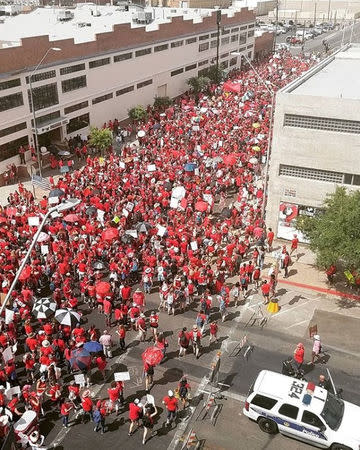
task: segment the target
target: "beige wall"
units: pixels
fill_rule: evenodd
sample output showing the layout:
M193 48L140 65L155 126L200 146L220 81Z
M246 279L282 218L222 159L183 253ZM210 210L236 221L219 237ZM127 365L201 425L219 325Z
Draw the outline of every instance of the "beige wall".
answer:
M336 184L332 183L279 175L279 168L280 164L325 170L344 173L360 174L360 166L356 155L360 155L360 143L358 135L352 134L282 126L285 113L309 116L334 118L360 121L360 102L356 100L351 100L300 95L295 93L278 93L276 99L272 148L269 170L269 180L267 210L267 225L277 230L280 203L285 202L316 207L321 206L327 193L335 192ZM296 196L285 196L285 191L291 189ZM350 188L357 189L357 187L345 185Z

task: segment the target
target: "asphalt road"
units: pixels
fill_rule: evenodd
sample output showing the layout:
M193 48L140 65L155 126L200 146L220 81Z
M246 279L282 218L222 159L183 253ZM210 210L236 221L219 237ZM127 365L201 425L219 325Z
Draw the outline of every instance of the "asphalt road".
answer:
M194 322L196 307L181 315L169 316L165 313L160 314L160 326L166 333L169 344L167 360L155 370L155 385L152 391L159 409L159 414L154 429L156 436L145 445L148 449L167 449L172 442L176 432L175 428L169 429L164 424L166 418L161 402L168 389L174 389L182 374L187 374L194 394L208 373L212 361L218 349L223 351L220 370L219 381L229 385L229 400L233 397L245 396L251 384L261 369L281 371L281 364L294 346L294 337L269 328L260 329L257 325L245 329L243 313L233 308L229 309L229 320L220 325L220 342L209 347L206 337L203 343L203 353L198 361L190 354L180 360L177 356L177 332L184 326L191 327ZM91 423L84 425L75 423L67 430L61 428L56 415L50 415L41 430L47 435L46 445L55 440L58 448L70 449L81 448L96 449L100 446L115 448L121 445L128 449L137 448L141 443L142 430L138 430L133 437L128 437L127 407L117 418L113 413L107 418L108 430L104 435L94 432ZM142 375L141 352L151 343L138 343L134 331L127 334L128 349L125 355L115 350L113 359L109 363L114 365L113 370L118 371L130 370L131 380L126 383L125 396L127 401L131 401L136 397L140 398L145 394ZM338 356L332 350L331 357L326 366L316 365L312 371L310 366L304 368L309 370L305 377L309 380L316 381L320 373L324 373L325 367L330 368L335 384L344 390L344 398L360 405L359 377L349 369L354 366L353 358L349 358L339 367L335 365ZM282 438L277 445L277 438L268 443L269 447L264 446L268 437L259 431L256 424L250 424L247 418L239 416L235 430L229 430L234 436L233 440L228 436L222 448L232 448L228 442L236 442L238 432L246 444L244 448L255 450L262 448L286 449L290 440ZM253 347L253 351L244 359L243 350L236 356L232 356L233 350L245 332L249 342ZM107 398L107 385L103 388L97 373L94 372L92 389L96 394L96 398ZM94 323L103 330L103 317L96 311L87 311L84 319L89 323ZM158 305L158 295L154 292L148 299L147 310L150 311ZM226 428L220 420L214 430L223 433ZM234 406L237 416L241 411L242 405L238 402ZM188 414L182 412L178 419L178 427ZM291 448L298 449L309 448L304 444L297 444ZM109 382L113 378L109 372ZM224 408L224 421L227 416Z

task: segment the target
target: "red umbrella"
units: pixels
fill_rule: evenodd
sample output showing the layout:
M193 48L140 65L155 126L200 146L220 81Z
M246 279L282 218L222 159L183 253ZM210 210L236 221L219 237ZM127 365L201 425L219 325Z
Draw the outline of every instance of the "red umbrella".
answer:
M1 216L0 219L0 223L4 223L8 221L7 220L6 218Z
M109 229L104 230L101 236L103 240L107 240L110 241L118 237L118 229L110 227L111 228L107 228Z
M142 354L142 358L144 362L145 363L151 366L155 366L159 364L163 358L163 354L161 350L157 347L148 347Z
M21 273L19 277L19 281L26 281L29 277L30 279L31 273L31 267L29 266L25 266Z
M102 281L100 282L98 282L95 287L96 289L96 293L99 295L103 296L109 293L111 289L111 287L110 283Z
M195 208L197 211L204 212L206 211L209 205L207 202L203 201L199 201L195 204Z
M79 219L78 215L74 214L69 214L64 217L64 219L65 221L70 223L74 223L79 221Z
M235 154L224 155L223 160L224 164L228 166L232 166L236 164L237 160L237 158Z

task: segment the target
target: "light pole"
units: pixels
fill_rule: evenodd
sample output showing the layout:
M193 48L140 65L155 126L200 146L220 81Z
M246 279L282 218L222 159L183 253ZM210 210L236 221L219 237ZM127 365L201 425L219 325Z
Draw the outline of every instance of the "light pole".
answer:
M36 116L35 107L33 99L32 78L35 73L38 69L47 56L50 51L61 51L61 49L57 47L50 47L46 52L30 75L29 76L29 84L30 94L31 104L33 116L34 127L35 141L35 148L37 156L39 168L39 174L42 178L41 162L41 158L39 146L38 142L38 138L36 120Z
M269 165L271 149L272 135L273 122L274 114L275 100L276 92L268 86L268 85L265 81L259 74L256 70L247 56L242 54L238 52L232 52L231 55L244 57L254 72L259 81L263 84L267 91L271 96L271 110L269 128L267 149L266 156L265 176L264 185L264 199L262 207L262 216L264 219L265 215L266 201L266 196L268 185Z
M20 275L22 272L30 256L33 249L44 226L49 216L54 212L61 212L76 207L80 203L80 199L70 199L62 203L49 209L43 218L43 219L39 226L37 231L34 236L29 248L25 256L22 261L8 292L0 309L0 317L3 312L16 285Z
M219 54L220 42L220 38L221 18L221 9L220 9L216 11L217 32L217 39L216 44L217 42L216 51L216 77L218 83L219 81Z

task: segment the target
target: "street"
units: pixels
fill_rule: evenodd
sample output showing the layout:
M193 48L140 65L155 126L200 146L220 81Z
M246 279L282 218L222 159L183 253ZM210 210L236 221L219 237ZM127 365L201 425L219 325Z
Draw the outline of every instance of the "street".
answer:
M177 349L177 333L185 325L188 329L193 325L196 305L182 315L168 316L165 312L160 313L160 327L165 332L169 345L166 361L155 369L155 384L152 390L159 412L154 429L155 436L147 442L147 448L161 449L177 448L176 444L183 439L184 431L192 427L196 430L199 439L205 439L204 448L231 448L236 438L241 439L241 447L255 450L264 448L285 450L290 446L295 449L310 448L305 444L294 441L289 445L289 439L280 435L271 438L259 430L257 425L242 415L243 402L250 386L261 369L267 369L280 372L282 361L291 355L299 337L295 335L300 333L307 349L305 360L309 358L309 340L307 336L307 327L312 314L309 305L317 306L316 302L320 300L324 309L334 300L320 298L312 292L280 288L278 297L283 305L282 315L268 316L268 323L262 328L258 323L247 325L255 309L252 305L261 303L260 294L253 292L244 306L229 308L227 319L220 327L220 342L208 347L208 335L204 338L202 354L198 361L191 353L179 360ZM89 449L96 449L100 444L112 448L120 443L129 449L136 448L141 444L142 430L135 432L134 436L128 437L128 413L126 408L117 418L113 413L107 418L108 432L103 435L94 432L92 423L85 425L75 423L69 429L60 429L58 421L44 424L43 432L49 435L45 443L53 442L57 448L70 448L81 447L86 440ZM343 337L343 352L329 347L330 360L325 364L318 364L314 367L305 365L306 380L317 382L320 373L326 374L326 367L330 370L336 386L343 388L343 398L360 405L359 374L354 367L351 343ZM145 394L142 373L141 354L148 344L138 342L134 331L127 334L128 349L124 355L115 350L110 372L129 370L132 379L126 383L125 392L126 402L133 401L136 397L140 398ZM207 418L197 417L206 398L201 396L201 390L207 389L205 376L209 373L212 360L220 348L222 353L219 377L219 381L230 387L224 391L226 400L220 401L222 408L218 418L218 424L215 428ZM169 389L175 389L179 378L185 374L189 379L193 395L192 408L178 413L177 428L166 428L164 409L160 402ZM91 389L96 393L96 398L107 398L107 386L102 387L96 373L93 374L94 384ZM103 317L96 311L89 311L84 318L87 322L103 328ZM155 289L147 299L147 308L149 312L158 305L158 295ZM308 320L300 327L285 329L284 323L296 323L301 311ZM244 358L246 346L239 352L239 344L245 334L252 349ZM351 318L344 315L344 328ZM218 318L216 306L213 317ZM236 424L230 419L236 416ZM108 380L113 379L109 372ZM222 432L219 441L219 428ZM324 329L323 336L327 336Z

